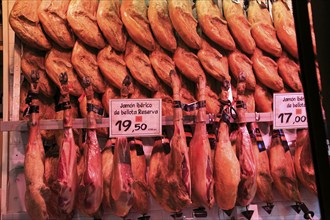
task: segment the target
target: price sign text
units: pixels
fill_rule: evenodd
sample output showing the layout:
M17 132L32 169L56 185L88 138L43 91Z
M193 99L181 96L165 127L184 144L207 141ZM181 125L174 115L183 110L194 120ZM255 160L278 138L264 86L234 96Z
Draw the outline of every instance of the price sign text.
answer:
M162 123L161 125L162 115L161 110L162 108L161 99L111 99L109 102L109 121L110 119L109 136L112 137L118 137L122 136L129 137L156 136L161 135L162 131Z
M274 93L273 112L273 120L274 124L273 125L274 129L287 129L306 128L308 127L307 122L307 118L305 105L305 101L303 93Z

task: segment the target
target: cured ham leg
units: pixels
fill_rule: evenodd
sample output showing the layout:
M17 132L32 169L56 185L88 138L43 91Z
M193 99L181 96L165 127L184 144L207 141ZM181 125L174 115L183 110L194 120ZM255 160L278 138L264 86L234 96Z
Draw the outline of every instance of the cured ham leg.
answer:
M109 0L107 1L99 1L99 3L97 11L97 21L98 25L109 44L115 49L122 52L125 50L126 41L127 39L127 35L125 31L124 30L124 26L122 20L121 22L120 9L120 1L118 0Z
M70 94L78 97L82 95L84 91L80 83L77 75L75 71L71 62L71 58L72 54L71 51L65 50L59 47L53 47L46 55L45 60L45 64L46 72L48 76L53 82L56 86L60 88L61 86L59 79L59 74L65 72L68 74L68 78L70 86Z
M169 51L174 52L177 46L177 42L174 33L171 21L169 16L168 5L168 0L150 0L149 2L148 15L148 20L149 18L151 28L155 37L160 45L165 49Z
M220 123L217 136L217 141L215 149L214 164L214 172L215 194L215 199L217 204L220 209L226 210L230 210L234 208L236 202L237 196L237 191L240 180L240 165L232 146L230 140L229 135L229 131L230 119L229 112L222 110L221 115ZM220 96L220 100L225 103L228 102L228 98L229 96L228 91L230 87L230 82L225 80L222 87L222 91ZM221 107L224 109L225 105Z
M119 137L116 142L114 151L114 155L113 170L111 180L111 199L110 203L111 205L112 211L116 216L123 217L127 215L131 208L133 204L133 191L132 187L133 181L133 176L131 168L130 151L129 147L129 143L127 142L127 138Z
M222 55L219 51L212 47L204 40L203 39L201 48L198 52L197 55L201 64L207 73L208 73L213 77L222 83L226 78L229 82L231 78L229 74L228 60L227 57Z
M50 195L50 190L45 184L45 169L44 164L45 156L44 149L40 133L39 122L39 102L37 98L36 98L39 92L39 88L38 83L39 76L37 72L33 72L31 75L32 82L31 87L31 93L35 95L31 102L30 109L30 122L28 142L25 153L25 157L24 164L26 185L25 200L25 204L27 212L31 219L36 219L45 220L49 218L46 205L48 198Z
M38 9L38 16L44 30L50 38L63 48L73 48L75 41L75 37L73 32L69 26L66 16L70 0L60 0L62 1L54 0L42 0Z
M54 85L48 77L45 68L45 55L44 53L37 50L30 49L29 47L25 46L24 45L23 54L23 55L21 59L21 68L22 72L27 80L31 83L31 79L30 74L32 70L36 70L39 72L40 78L38 83L42 94L48 97L53 97L56 91L56 89Z
M105 47L106 43L100 30L97 23L97 12L99 1L81 0L70 0L70 3L68 7L67 14L67 19L70 26L75 34L81 40L86 44L97 49L101 49Z
M271 145L269 151L270 167L272 176L274 180L274 184L276 188L279 192L281 196L285 199L296 202L301 202L301 197L298 188L298 183L295 172L293 162L287 141L286 140L284 134L282 130L273 130Z
M187 77L188 79L197 83L198 82L198 78L200 75L205 77L205 74L203 70L201 65L200 65L198 57L186 47L183 45L179 45L174 54L173 58L175 65L180 71L183 75Z
M149 51L153 51L155 48L155 42L150 28L149 23L147 16L147 6L145 1L137 0L123 0L121 4L120 10L121 14L121 18L125 26L127 31L130 36L135 42Z
M117 216L121 217L125 217L128 213L132 207L134 202L133 185L133 176L131 164L130 151L130 146L126 137L117 138L114 150L113 166L113 170L111 178L111 197L110 203L113 213ZM129 92L129 88L132 82L130 77L127 75L123 82L123 86L121 90L121 98L128 98Z
M253 63L253 69L255 73L257 79L264 85L273 90L278 92L284 88L284 84L282 79L279 75L278 72L278 68L277 64L274 60L267 56L265 56L261 50L257 48L254 53L251 59Z
M103 187L102 164L102 159L97 137L96 132L96 125L95 114L89 106L93 105L93 100L94 94L91 83L89 77L83 77L83 86L85 87L85 91L87 99L87 107L88 111L87 122L86 141L84 145L84 170L82 182L79 188L79 193L78 202L80 206L84 213L90 216L97 215L103 198Z
M97 58L97 52L85 44L80 40L77 40L72 51L71 61L74 68L79 76L82 78L86 76L89 77L93 86L93 90L94 90L99 93L104 93L105 89L105 83L103 78L98 67Z
M296 36L294 21L294 19L286 2L282 1L273 1L272 6L272 12L274 24L278 38L282 45L294 58L298 59L298 50Z
M214 205L214 192L213 169L213 160L211 157L211 149L208 137L206 126L206 109L205 92L206 82L205 77L201 76L200 75L198 85L198 94L199 108L197 113L196 124L193 136L190 142L189 152L189 156L191 171L192 202L200 206L204 206L210 208Z
M247 12L248 16L248 20L251 24L251 34L255 41L257 46L264 51L276 57L278 57L281 55L282 49L281 45L277 38L275 29L266 4L262 1L250 0Z
M211 0L196 0L196 6L198 18L199 23L204 33L213 41L225 49L231 51L236 48L235 43L229 31L227 21L223 17L220 10L216 4Z
M111 178L113 170L114 144L115 146L116 139L112 138L113 139L108 139L104 148L102 151L102 164L103 184L103 200L106 205L107 206L111 208L111 203L110 205L111 197L110 199L111 193Z
M160 79L167 85L171 87L171 82L170 73L171 71L175 71L175 64L172 58L158 45L156 45L156 49L151 53L149 55L150 62L153 68Z
M146 158L144 153L142 141L136 138L135 138L129 142L130 148L131 170L132 168L133 181L132 185L133 193L133 205L132 209L143 215L147 214L149 210L150 205L149 198L149 193L148 186L146 178L147 168L147 163Z
M97 63L100 70L105 79L106 80L113 86L119 89L122 88L122 83L126 76L127 75L129 74L124 60L124 56L122 53L118 53L112 48L108 44L108 46L101 50L99 52L97 56Z
M150 61L148 57L142 50L142 49L131 40L128 40L127 45L126 43L125 60L126 64L128 68L134 79L135 79L142 85L148 89L152 91L157 91L159 86L159 85L158 81L154 74Z
M191 190L190 169L187 145L183 124L180 96L180 80L176 72L172 71L171 76L173 88L173 96L174 104L173 108L174 122L174 133L170 143L160 140L156 141L155 142L150 160L149 171L149 183L150 191L153 197L164 210L170 212L179 212L186 207L191 204L190 196L191 194Z
M259 83L257 83L255 89L254 93L254 97L255 101L256 109L258 112L272 112L273 101L273 97L269 90L266 87Z
M246 206L250 204L254 198L257 190L257 166L255 158L252 144L249 133L246 126L245 119L246 107L246 103L244 100L245 89L246 85L245 80L245 73L241 73L239 79L237 87L237 98L236 105L237 113L239 121L237 133L236 148L236 152L240 163L241 171L241 180L239 184L238 189L237 203L241 206Z
M24 0L17 0L14 5L10 13L9 18L9 23L10 25L17 35L23 42L31 47L42 50L50 50L52 46L50 42L44 33L39 22L38 13L37 15L39 4L40 6L40 0L32 0L28 1Z
M62 213L70 215L74 211L76 199L78 185L77 178L77 154L76 152L78 147L76 146L73 134L72 125L72 120L71 107L69 93L68 77L66 73L62 73L60 76L60 81L62 85L61 89L60 104L63 108L63 123L64 129L62 134L59 157L57 175L57 180L55 184L55 188L59 194L58 201L58 205Z
M283 52L280 58L277 60L278 70L279 75L281 76L286 85L287 85L292 89L297 92L301 92L303 88L302 89L302 85L299 74L300 72L300 68L298 64L284 52Z
M245 53L249 54L253 54L254 51L256 47L256 44L251 34L251 25L245 16L244 17L242 5L235 2L231 0L222 0L224 15L228 23L229 28L234 38L240 47Z
M190 47L194 49L199 49L201 45L201 39L197 32L196 28L197 26L197 21L194 17L192 11L192 1L188 0L179 0L181 1L173 0L169 0L168 5L169 14L174 28L185 43L186 44Z
M274 201L272 190L273 179L270 172L269 157L268 159L267 149L266 149L259 129L257 124L255 123L251 123L249 127L249 130L252 143L257 164L257 195L259 199L263 202L268 203L273 203Z
M316 194L317 194L317 189L315 181L315 173L313 165L311 152L311 148L308 130L306 129L302 129L297 131L295 155L294 156L294 160L295 170L298 178L302 185L312 192Z
M228 59L229 67L231 72L236 80L238 81L239 75L243 71L246 75L246 89L250 90L254 90L256 86L256 81L255 76L253 70L253 64L251 60L244 54L238 50L235 50L235 51L229 54Z

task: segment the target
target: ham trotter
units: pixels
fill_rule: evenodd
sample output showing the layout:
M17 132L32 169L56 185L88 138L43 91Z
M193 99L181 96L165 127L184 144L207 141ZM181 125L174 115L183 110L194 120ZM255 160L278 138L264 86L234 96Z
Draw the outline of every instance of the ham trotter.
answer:
M74 211L76 199L78 185L77 178L77 156L76 152L78 147L76 146L73 134L72 125L72 119L70 99L69 94L69 90L68 77L66 73L62 73L60 76L61 88L61 94L59 102L59 106L61 106L63 111L63 123L64 129L62 134L59 157L57 175L57 180L55 183L55 188L59 195L58 201L58 205L61 211L65 214L70 214Z
M121 217L125 217L133 206L134 199L133 188L133 176L131 164L130 150L130 146L126 137L118 137L115 144L114 152L113 165L113 169L111 179L111 191L110 204L112 209L112 213L117 216ZM132 82L131 76L127 75L124 80L122 84L121 94L121 98L128 98L130 89Z
M80 206L84 213L90 216L94 216L97 215L103 198L103 187L102 164L102 159L97 137L96 130L96 125L95 114L91 107L93 104L94 90L93 92L91 81L89 77L84 77L82 82L85 89L87 100L87 109L88 113L87 118L87 128L84 147L84 152L85 168L82 179L82 183L80 184L78 201Z
M132 209L137 212L143 215L147 214L149 210L150 205L149 198L149 192L147 184L146 176L147 170L147 164L146 157L144 153L142 141L137 138L135 138L129 142L130 150L131 166L133 177L132 190L133 188L133 205Z
M241 206L246 206L250 204L254 198L257 190L257 166L255 158L252 144L249 133L246 126L245 120L246 106L246 102L244 101L245 89L246 85L245 74L241 72L237 86L237 97L236 106L239 124L238 125L236 145L236 150L237 156L239 160L241 169L241 180L238 187L238 192L237 203Z
M218 130L217 137L217 141L215 149L214 164L214 171L215 193L215 199L217 204L219 208L230 212L234 207L236 202L237 196L237 191L240 180L240 165L232 146L230 140L229 136L230 114L227 110L224 105L222 107L220 123ZM229 81L225 80L222 86L220 97L221 103L228 103L229 92L230 85Z
M190 196L191 194L190 168L186 138L184 131L180 95L180 80L176 72L172 71L170 74L172 80L173 90L173 98L174 102L173 106L174 124L174 133L169 145L167 138L156 140L152 152L149 169L149 183L150 191L153 197L164 210L170 212L179 212L186 207L191 204Z
M270 148L269 151L270 167L272 176L274 180L274 184L276 188L280 194L283 198L295 202L301 202L301 198L300 193L298 187L298 183L295 171L293 162L287 141L286 140L284 134L282 130L273 130Z
M213 160L211 157L211 149L208 137L206 126L206 109L205 92L206 82L205 77L201 76L200 75L198 83L198 99L199 107L197 113L196 124L193 136L190 142L189 152L189 156L191 171L192 202L200 206L204 206L210 208L214 205L214 192L213 169Z
M257 168L257 195L260 200L265 203L270 204L274 202L274 198L273 196L272 189L273 179L270 172L269 157L268 158L267 150L263 141L260 130L258 127L257 123L251 123L249 127L249 130L252 143L255 155Z
M44 164L45 156L44 149L40 133L39 122L39 101L37 98L39 91L39 87L38 83L39 75L36 71L33 71L31 75L31 82L32 80L31 88L32 100L30 106L30 116L29 133L28 142L25 153L24 167L25 173L26 186L25 199L25 204L27 212L31 219L36 219L45 220L49 218L47 211L46 205L48 198L50 195L50 190L45 184L45 175L44 177L45 168Z

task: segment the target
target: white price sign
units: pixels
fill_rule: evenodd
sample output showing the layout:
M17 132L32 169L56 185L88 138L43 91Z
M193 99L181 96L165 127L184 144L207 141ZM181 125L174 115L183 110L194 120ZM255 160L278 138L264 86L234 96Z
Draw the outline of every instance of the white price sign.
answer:
M109 131L109 137L119 137L123 136L128 137L156 136L160 136L162 133L162 99L110 99L109 102L109 118L110 122Z
M307 121L307 117L305 105L305 101L303 93L273 93L273 125L274 129L286 129L307 128L308 126Z

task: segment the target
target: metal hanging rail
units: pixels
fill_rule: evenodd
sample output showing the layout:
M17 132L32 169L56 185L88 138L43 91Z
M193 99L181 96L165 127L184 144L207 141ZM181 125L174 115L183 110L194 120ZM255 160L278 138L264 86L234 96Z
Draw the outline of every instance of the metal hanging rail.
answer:
M28 125L29 121L4 121L0 123L0 131L28 131ZM255 112L257 113L246 113L246 122L273 122L273 112L261 113ZM40 120L40 130L52 130L63 129L63 120ZM87 128L87 120L84 118L77 118L73 120L73 128ZM97 124L97 128L109 127L109 118L103 118L99 119L96 119ZM173 125L173 116L162 116L162 125L166 126L167 125ZM184 124L195 124L195 116L183 116ZM208 114L207 124L212 123L216 118L214 114Z

